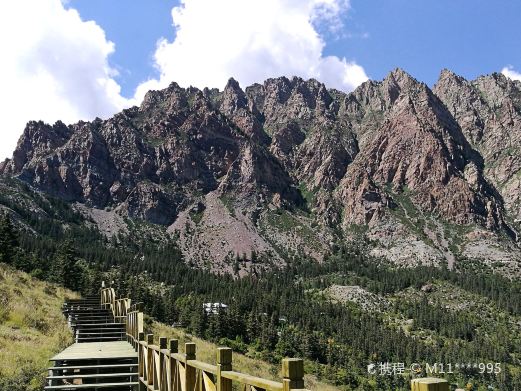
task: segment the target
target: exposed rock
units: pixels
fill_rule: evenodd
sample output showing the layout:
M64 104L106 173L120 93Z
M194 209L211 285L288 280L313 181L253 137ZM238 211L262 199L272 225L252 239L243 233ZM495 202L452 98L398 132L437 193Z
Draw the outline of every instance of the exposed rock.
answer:
M0 164L0 173L16 176L38 189L68 201L99 209L109 208L119 214L171 227L180 232L195 218L198 222L195 234L181 234L186 255L190 257L189 244L199 237L210 243L212 228L220 224L211 216L208 197L220 197L221 202L236 208L229 227L247 226L240 245L225 246L219 258L222 262L232 252L271 251L274 259L281 260L280 245L322 260L332 232L341 227L346 234L354 225L368 227L367 236L377 243L372 252L400 263L438 264L444 259L454 262L453 249L476 253L473 238L467 237L458 245L439 228L443 224L478 228L493 233L494 241L505 233L515 241L521 213L521 84L495 74L468 81L444 69L433 91L402 70L396 68L382 82L368 81L349 94L327 88L316 80L280 77L241 89L237 81L230 79L224 90L183 88L174 83L164 90L148 92L140 106L127 109L107 120L98 119L67 126L60 122L52 126L39 122L29 122L11 159ZM509 260L518 257L518 247L511 241L506 252ZM227 232L211 241L217 248L230 237ZM284 216L292 217L276 226L266 227ZM420 226L429 220L437 229ZM304 245L311 240L316 240L316 246ZM270 217L273 212L279 213L276 219Z
M430 293L434 291L435 289L434 285L432 284L426 284L421 287L421 291L426 293Z
M333 285L325 290L326 295L327 295L333 299L343 303L350 302L356 303L358 305L365 311L383 311L388 309L390 303L385 297L372 293L357 285L349 286L337 285Z
M500 74L494 74L480 77L473 81L468 81L447 70L443 70L435 86L434 91L444 103L459 124L463 132L469 141L481 154L484 165L484 174L495 186L504 201L505 206L514 219L521 218L521 183L520 179L521 169L521 83L513 81Z

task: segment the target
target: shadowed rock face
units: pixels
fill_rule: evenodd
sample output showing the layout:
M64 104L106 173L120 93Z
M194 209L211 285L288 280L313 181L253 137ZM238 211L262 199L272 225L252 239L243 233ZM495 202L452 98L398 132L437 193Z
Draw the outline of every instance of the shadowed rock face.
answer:
M480 77L473 81L468 81L447 70L443 70L434 88L434 92L438 95L460 126L467 140L479 153L484 164L484 174L493 184L500 194L509 213L516 219L521 219L521 82L513 81L500 74L494 74Z
M305 205L326 225L347 227L351 224L377 225L389 209L396 208L395 196L407 193L416 209L446 221L460 224L475 223L491 231L507 228L506 213L520 219L521 175L521 84L495 74L468 81L445 69L433 91L400 69L395 69L382 82L368 81L349 94L329 89L315 80L279 77L243 89L231 78L223 91L180 87L173 82L165 91L149 91L140 107L128 109L105 121L99 119L67 126L60 122L52 126L39 122L29 122L11 159L0 166L5 174L16 175L37 188L69 201L75 201L99 208L110 206L128 215L164 225L171 225L180 213L212 191L233 198L249 217L269 207L284 208L292 213Z

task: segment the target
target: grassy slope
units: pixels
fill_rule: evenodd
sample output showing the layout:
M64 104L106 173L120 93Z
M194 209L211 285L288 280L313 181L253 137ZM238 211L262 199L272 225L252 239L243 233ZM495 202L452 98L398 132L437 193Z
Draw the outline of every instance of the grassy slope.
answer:
M46 373L50 357L72 343L72 335L67 326L66 320L61 312L61 306L66 298L77 297L75 293L45 282L39 281L24 273L14 270L4 264L0 264L0 390L37 390L41 389Z
M180 352L184 351L184 343L189 342L194 342L197 347L197 359L211 364L215 364L216 354L218 346L209 342L189 335L180 329L170 327L160 323L154 322L150 327L149 332L154 333L157 343L157 336L166 337L169 339L178 339ZM282 381L281 368L260 360L257 360L238 353L234 353L233 358L233 369L239 372L276 381ZM313 376L307 375L305 379L306 388L310 390L331 391L337 391L340 389L331 385L320 382Z

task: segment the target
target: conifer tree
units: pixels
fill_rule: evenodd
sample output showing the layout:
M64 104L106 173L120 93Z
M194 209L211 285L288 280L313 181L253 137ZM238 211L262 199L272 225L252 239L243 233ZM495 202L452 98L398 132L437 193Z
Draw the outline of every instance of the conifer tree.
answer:
M14 264L16 259L17 252L19 244L18 238L18 234L15 229L8 214L3 212L0 217L0 261L5 263Z
M65 240L59 247L52 264L50 277L51 281L61 284L70 289L78 289L81 281L81 271L77 264L77 259L75 250L70 240Z

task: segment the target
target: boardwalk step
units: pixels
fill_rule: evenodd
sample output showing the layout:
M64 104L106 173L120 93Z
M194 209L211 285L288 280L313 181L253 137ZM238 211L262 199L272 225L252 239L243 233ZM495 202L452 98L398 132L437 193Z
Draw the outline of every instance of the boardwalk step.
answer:
M100 334L96 334L94 335L86 333L82 333L75 336L74 338L95 338L104 336L107 337L121 337L126 336L126 333L110 334L106 333Z
M75 335L89 334L95 332L101 332L101 333L105 332L110 333L114 333L125 332L125 328L113 328L109 329L99 328L77 328Z
M119 336L124 335L127 333L124 331L116 331L110 332L101 330L97 332L84 332L86 331L76 333L76 337L95 337L106 336L104 337Z
M120 388L137 386L139 382L126 382L124 383L103 383L93 384L71 385L49 386L44 387L45 390L68 390L91 389L114 388Z
M73 366L75 365L69 366L60 366L50 367L49 370L57 370L86 369L96 369L117 368L136 367L139 365L136 363L129 363L127 364L122 364L100 365L93 365Z
M81 328L100 328L100 326L105 326L102 328L113 329L119 329L122 327L120 326L125 326L125 324L119 323L100 323L102 324L96 323L88 323L83 324L78 324L78 327Z
M112 341L121 341L125 340L121 337L112 336L110 337L101 337L97 336L99 337L93 337L77 338L77 342L85 342Z
M82 325L85 324L103 324L101 325L109 324L114 321L111 319L90 319L88 320L81 320L83 321L72 320L68 321L72 324Z
M82 379L99 378L110 377L108 378L115 377L113 378L124 377L135 377L139 374L137 372L133 373L129 372L125 373L115 373L93 374L74 374L68 375L52 376L48 376L47 378L48 380L63 379Z
M93 324L91 323L99 324L103 324L103 325L112 323L113 321L113 319L91 319L87 320L81 320L83 321L72 320L68 321L73 324L79 324L77 325L84 324Z
M83 332L75 335L76 338L91 337L108 336L106 337L117 336L124 336L127 334L124 332L116 332L112 333L108 332L90 333L83 333Z
M117 334L126 333L126 329L124 328L112 328L108 329L101 327L99 328L77 328L75 335L83 335L92 334L96 335L103 334Z

